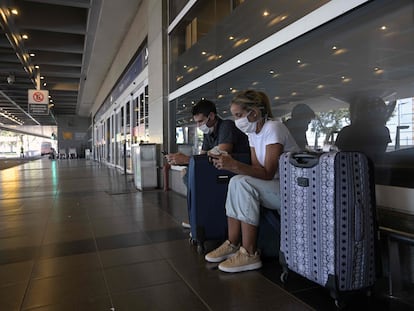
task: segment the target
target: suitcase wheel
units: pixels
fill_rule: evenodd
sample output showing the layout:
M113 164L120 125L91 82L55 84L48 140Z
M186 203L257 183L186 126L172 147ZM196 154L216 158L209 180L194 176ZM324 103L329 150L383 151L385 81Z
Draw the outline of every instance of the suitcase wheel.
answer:
M345 309L346 305L344 301L343 300L335 299L335 306L336 306L338 310L341 310Z
M202 244L198 244L197 246L197 250L198 254L204 254L205 250L204 245Z
M288 275L288 271L283 271L280 276L280 279L282 283L286 283L287 281Z

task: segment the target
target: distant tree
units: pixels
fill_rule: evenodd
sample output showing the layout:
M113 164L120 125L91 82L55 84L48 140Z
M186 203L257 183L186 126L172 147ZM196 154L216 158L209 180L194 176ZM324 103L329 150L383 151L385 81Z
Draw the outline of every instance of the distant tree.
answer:
M6 147L7 145L8 149L7 152L13 152L17 146L18 142L18 136L19 134L12 132L8 131L0 130L0 137L4 137L6 139L1 139L2 143L2 145Z
M310 130L315 133L315 145L317 145L318 138L324 134L324 138L323 140L324 144L327 143L334 143L330 139L332 140L331 135L337 133L344 126L350 123L349 113L348 109L343 108L336 111L332 111L324 112L317 113L317 118L311 122Z

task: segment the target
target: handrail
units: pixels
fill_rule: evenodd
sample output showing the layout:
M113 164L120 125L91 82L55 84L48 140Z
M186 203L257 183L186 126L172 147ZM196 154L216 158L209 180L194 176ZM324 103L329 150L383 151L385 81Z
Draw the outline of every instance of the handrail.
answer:
M394 238L394 239L403 241L408 243L414 245L414 234L412 233L407 232L394 229L388 227L380 226L379 228L381 232L383 232L387 234L390 238Z

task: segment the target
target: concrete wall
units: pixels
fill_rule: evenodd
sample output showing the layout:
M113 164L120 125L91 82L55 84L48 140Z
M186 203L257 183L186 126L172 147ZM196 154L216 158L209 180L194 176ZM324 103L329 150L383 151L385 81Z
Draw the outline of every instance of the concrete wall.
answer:
M58 125L58 131L57 135L58 141L58 152L63 152L68 153L70 148L76 148L76 150L78 157L84 157L85 153L85 149L91 149L91 144L88 133L90 123L90 119L86 117L72 116L63 116L58 118L57 117Z

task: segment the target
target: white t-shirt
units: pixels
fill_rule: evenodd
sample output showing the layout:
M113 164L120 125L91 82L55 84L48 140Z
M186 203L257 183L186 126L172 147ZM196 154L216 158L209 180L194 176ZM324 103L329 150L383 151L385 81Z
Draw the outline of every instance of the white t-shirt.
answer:
M254 147L255 149L256 156L260 165L264 166L266 149L266 145L278 143L283 145L283 152L292 151L299 151L299 148L296 143L294 139L287 128L282 122L273 120L267 120L259 133L248 133L249 143L250 147ZM276 172L275 178L279 177L278 176L278 172Z

